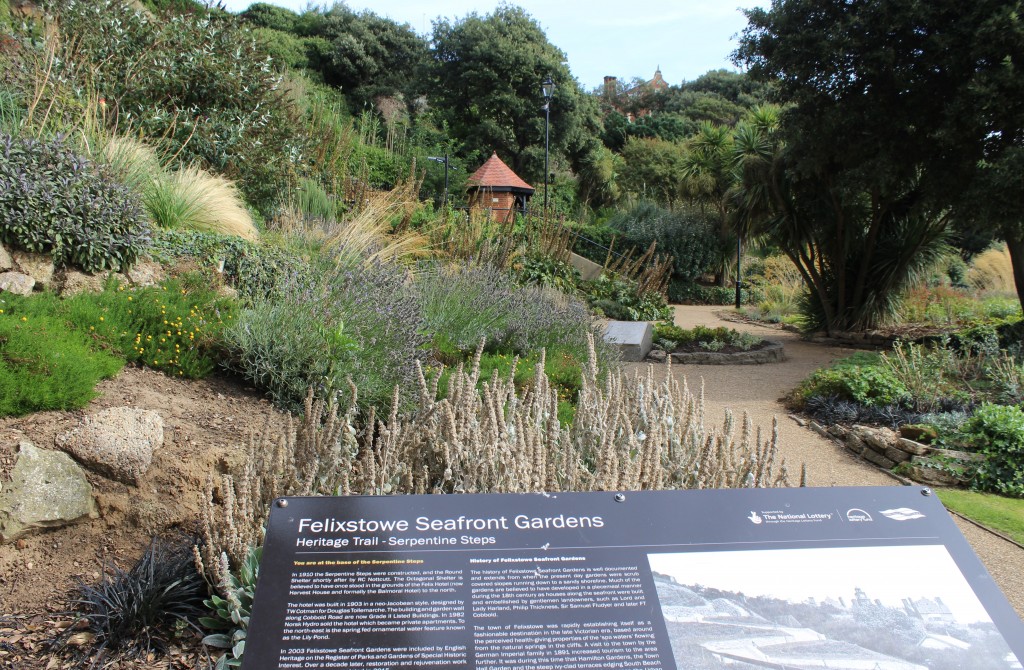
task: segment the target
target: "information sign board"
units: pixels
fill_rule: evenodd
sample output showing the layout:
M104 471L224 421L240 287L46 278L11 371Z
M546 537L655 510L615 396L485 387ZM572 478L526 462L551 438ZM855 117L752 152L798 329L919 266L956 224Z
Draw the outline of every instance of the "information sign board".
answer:
M278 500L271 512L245 654L245 670L298 669L478 668L511 670L764 668L856 670L1020 669L1024 654L1024 627L936 497L925 488L874 487L488 495L287 498Z

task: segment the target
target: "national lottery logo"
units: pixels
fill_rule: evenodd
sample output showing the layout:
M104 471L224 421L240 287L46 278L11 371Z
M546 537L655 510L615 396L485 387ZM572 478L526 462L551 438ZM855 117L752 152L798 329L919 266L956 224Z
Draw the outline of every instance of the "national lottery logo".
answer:
M750 516L746 518L748 518L752 523L757 524L761 524L763 521L761 517L754 511L751 511Z

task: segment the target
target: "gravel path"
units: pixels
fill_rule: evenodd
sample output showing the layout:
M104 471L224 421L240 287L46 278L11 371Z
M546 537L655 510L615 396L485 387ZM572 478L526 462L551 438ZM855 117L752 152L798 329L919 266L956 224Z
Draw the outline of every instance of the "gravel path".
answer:
M708 424L720 424L728 407L738 417L744 412L749 414L754 425L769 431L774 418L778 420L780 453L789 467L791 480L798 481L801 464L807 464L810 486L877 486L900 485L894 478L827 439L791 420L779 399L794 388L811 372L835 359L850 354L851 350L803 341L798 335L785 331L749 324L726 322L715 314L729 308L706 306L676 306L675 324L685 328L701 325L715 327L723 325L737 330L750 332L784 343L787 359L784 363L761 365L697 365L673 366L674 374L687 377L692 390L703 380ZM1019 615L1024 616L1024 549L958 518L957 524ZM636 368L645 364L627 364Z

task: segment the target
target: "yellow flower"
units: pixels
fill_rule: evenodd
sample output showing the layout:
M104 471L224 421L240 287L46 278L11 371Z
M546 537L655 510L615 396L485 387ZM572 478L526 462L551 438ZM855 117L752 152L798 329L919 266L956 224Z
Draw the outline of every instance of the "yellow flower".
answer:
M132 296L128 296L128 301L132 301L133 299L133 297Z
M100 315L99 320L101 322L105 321L105 319L102 315L101 317Z
M23 316L20 318L22 319L20 320L24 322L27 321L27 317Z

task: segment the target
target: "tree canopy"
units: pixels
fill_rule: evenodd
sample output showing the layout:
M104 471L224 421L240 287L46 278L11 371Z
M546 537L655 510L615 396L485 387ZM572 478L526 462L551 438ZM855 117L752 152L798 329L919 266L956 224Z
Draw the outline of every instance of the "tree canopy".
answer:
M594 149L599 122L596 104L581 93L566 64L566 55L549 42L541 27L522 9L502 4L490 15L471 14L459 20L440 19L433 25L434 83L431 101L433 112L479 161L495 150L514 171L528 180L543 180L545 116L543 110L542 82L549 76L556 86L550 109L552 155L564 155L574 166Z
M973 216L966 208L983 186L981 167L1000 162L1009 149L1020 146L1024 81L1019 72L1024 46L1020 22L1020 1L984 0L966 5L952 0L881 0L845 2L830 0L774 0L770 9L747 9L748 21L734 60L748 66L754 79L775 82L780 99L788 103L781 125L783 169L775 171L775 216L790 233L788 251L806 273L821 275L816 296L827 328L870 327L928 253L940 243L953 216ZM881 281L881 270L889 269L888 281Z

